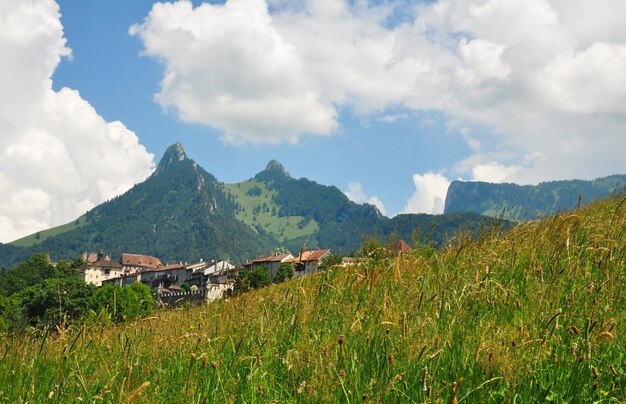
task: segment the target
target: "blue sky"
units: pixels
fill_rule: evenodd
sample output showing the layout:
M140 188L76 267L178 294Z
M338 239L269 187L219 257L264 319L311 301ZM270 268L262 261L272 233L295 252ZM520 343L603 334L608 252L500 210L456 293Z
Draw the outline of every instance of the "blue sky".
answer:
M277 158L294 177L304 177L342 189L353 201L373 203L390 217L400 212L441 213L448 184L454 179L531 184L549 180L596 177L626 172L626 134L626 3L609 0L371 0L233 0L214 2L91 1L49 0L24 1L0 0L0 51L5 56L0 63L0 191L6 197L0 203L0 243L69 221L147 178L168 145L181 141L189 156L223 182L237 182L251 177Z
M189 156L223 182L237 182L251 177L273 159L278 159L294 177L305 177L327 185L334 185L346 191L350 182L359 182L367 195L377 195L384 203L388 214L394 214L402 210L414 190L412 175L418 172L442 170L471 153L459 134L447 128L444 115L435 111L412 113L412 117L389 123L354 116L348 108L343 108L339 117L339 129L328 138L303 138L296 144L232 146L219 140L219 131L209 127L182 122L173 113L165 111L152 98L158 91L164 68L157 60L140 55L144 44L137 38L128 34L129 26L142 22L152 8L152 1L122 2L118 1L94 2L59 1L61 18L68 47L72 49L73 57L62 61L55 72L53 82L55 88L68 87L79 90L82 96L108 121L119 120L136 133L142 143L158 159L169 145L177 141L182 141ZM407 113L399 109L396 113Z

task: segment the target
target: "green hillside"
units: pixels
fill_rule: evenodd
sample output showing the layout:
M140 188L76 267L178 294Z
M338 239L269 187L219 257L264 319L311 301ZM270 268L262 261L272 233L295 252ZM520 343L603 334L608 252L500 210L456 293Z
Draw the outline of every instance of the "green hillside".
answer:
M156 170L146 181L137 185L124 194L89 211L78 225L59 233L58 228L49 230L60 234L52 235L29 247L24 247L32 237L19 241L10 246L0 246L1 263L5 266L11 266L38 252L48 253L55 259L76 257L85 251L96 251L102 248L114 256L131 251L160 257L164 261L182 261L215 258L242 260L267 251L272 244L235 218L235 207L222 191L218 181L186 156L180 144L175 144L167 150Z
M87 224L86 216L82 216L77 219L66 224L38 232L14 241L11 244L17 247L30 247L40 243L51 237L59 235L79 228Z
M621 193L626 189L626 175L614 175L589 181L577 180L570 180L546 182L535 185L497 184L481 182L473 182L453 181L449 187L446 198L444 213L459 212L473 212L489 216L498 217L502 216L507 219L517 221L536 218L542 215L549 215L557 212L575 208L578 204L581 196L581 206L598 199Z
M39 252L48 253L54 260L74 258L86 251L105 250L114 257L126 251L157 256L165 262L220 258L242 261L282 245L296 253L305 245L309 248L329 248L340 254L348 255L359 250L363 239L374 237L384 241L393 236L411 242L417 233L419 241L442 245L461 228L476 233L491 221L475 213L457 213L450 215L399 215L391 219L384 216L372 205L354 203L335 186L322 185L305 178L295 179L276 161L271 161L265 169L250 179L237 184L223 184L187 157L181 145L176 143L167 150L153 175L124 194L93 209L76 221L26 237L9 244L0 244L0 266L11 267Z
M258 232L268 234L275 238L279 243L284 243L289 240L312 237L320 228L314 220L308 220L302 216L279 216L280 207L274 200L276 189L270 189L266 183L254 180L249 180L235 184L225 184L225 189L232 198L237 207L236 218L250 226Z
M623 402L626 398L626 294L626 197L595 203L583 209L518 226L508 233L493 230L474 242L461 234L442 252L423 246L403 257L388 256L384 249L372 251L370 262L358 267L339 268L254 291L231 299L188 310L163 311L148 319L109 326L105 315L97 321L37 337L0 336L0 388L2 400L11 401L41 401L210 402L520 402Z

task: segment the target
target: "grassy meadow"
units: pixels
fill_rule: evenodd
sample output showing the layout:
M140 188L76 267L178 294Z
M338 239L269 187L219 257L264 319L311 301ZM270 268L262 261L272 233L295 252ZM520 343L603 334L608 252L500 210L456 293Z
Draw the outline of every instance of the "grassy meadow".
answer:
M309 236L313 234L319 230L319 225L313 220L308 221L304 226L299 224L307 219L301 216L279 216L278 212L281 208L273 201L276 191L268 187L266 183L259 181L250 180L239 183L223 185L226 191L241 208L236 213L236 218L258 231L257 228L259 226L266 232L274 237L280 242L291 239ZM258 194L251 192L251 190L257 190Z
M35 335L0 335L0 402L234 402L495 402L522 403L545 402L624 402L626 396L626 199L622 195L575 211L520 225L506 233L491 228L475 241L460 233L441 252L424 245L404 257L391 257L382 249L374 251L372 261L360 267L334 268L323 273L272 286L200 307L157 312L153 317L115 325L102 318L96 322Z

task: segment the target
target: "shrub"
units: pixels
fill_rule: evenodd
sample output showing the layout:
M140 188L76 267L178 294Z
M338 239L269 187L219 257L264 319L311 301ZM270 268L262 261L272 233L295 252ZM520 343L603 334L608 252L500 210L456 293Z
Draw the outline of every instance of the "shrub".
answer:
M273 282L276 283L280 283L292 278L294 273L293 266L291 263L282 263L279 268L274 278Z
M96 290L89 304L89 308L93 310L97 313L104 311L108 312L114 322L118 322L125 320L130 320L149 315L156 308L156 302L148 286L136 282L133 286L122 288L110 285L106 285Z

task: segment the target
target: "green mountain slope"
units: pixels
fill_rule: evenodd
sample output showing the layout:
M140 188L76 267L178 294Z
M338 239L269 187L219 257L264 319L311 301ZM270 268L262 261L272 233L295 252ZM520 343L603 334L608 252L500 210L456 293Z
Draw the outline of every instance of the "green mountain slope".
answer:
M489 216L502 216L507 219L516 221L536 218L541 214L547 215L561 211L575 208L578 204L579 196L582 195L581 205L618 193L623 192L626 186L626 175L614 175L589 181L579 180L570 180L546 182L535 185L497 184L482 182L471 182L453 181L448 190L445 203L444 213L461 212L470 211Z
M272 237L293 251L299 251L305 242L308 248L329 247L345 255L361 248L362 238L374 236L384 241L392 234L411 242L414 230L418 229L422 240L428 240L440 244L453 235L461 228L476 231L485 223L485 217L472 213L464 213L449 215L402 214L390 219L382 215L373 205L365 204L361 205L351 201L337 187L321 185L305 178L293 179L279 162L272 160L264 170L251 179L241 183L224 185L228 195L236 205L238 218L255 229L259 234Z
M384 216L372 205L352 203L337 187L321 185L305 178L297 179L291 177L279 162L271 161L265 169L250 179L237 184L223 184L187 157L181 145L177 143L168 149L153 175L124 194L97 207L73 222L26 237L10 244L0 245L0 266L12 266L38 252L49 253L53 259L72 258L86 251L104 249L115 257L123 251L154 255L166 261L224 258L240 261L267 252L278 246L285 246L296 254L305 244L307 248L328 248L345 255L360 249L364 237L376 237L384 242L392 234L411 243L414 230L419 230L420 238L440 245L462 228L476 232L485 224L486 218L474 213L459 213L451 215L399 215L391 219Z
M103 249L115 256L129 251L158 256L164 261L174 261L204 258L228 258L239 260L267 251L271 245L269 241L235 218L235 207L222 190L221 183L191 160L187 158L180 143L169 148L153 174L145 181L137 185L126 193L89 211L84 217L84 224L57 234L28 247L15 248L25 244L24 238L13 245L0 248L3 265L14 263L36 252L47 252L55 259L80 255L84 251Z

